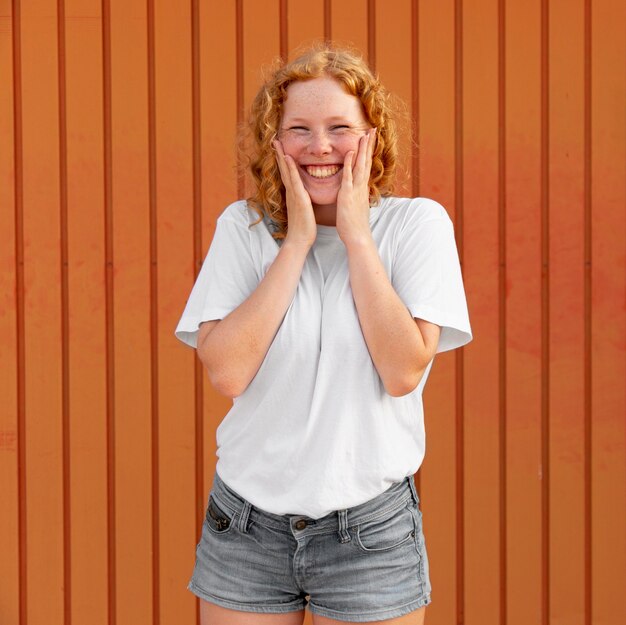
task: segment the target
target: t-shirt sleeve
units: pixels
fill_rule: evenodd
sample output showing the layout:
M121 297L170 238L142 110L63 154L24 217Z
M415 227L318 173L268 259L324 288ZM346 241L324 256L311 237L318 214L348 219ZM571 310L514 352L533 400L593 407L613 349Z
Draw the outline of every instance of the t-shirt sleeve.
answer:
M397 251L393 266L392 281L394 288L413 316L436 324L442 327L437 349L438 353L461 347L472 340L472 334L458 253L454 235L453 223L443 208L437 204L439 209L433 217L425 220L408 218L399 237Z
M175 331L175 336L188 345L195 348L197 344L197 333L201 322L222 319L249 297L259 283L259 279L253 259L249 229L244 220L237 218L227 210L218 218L212 242Z

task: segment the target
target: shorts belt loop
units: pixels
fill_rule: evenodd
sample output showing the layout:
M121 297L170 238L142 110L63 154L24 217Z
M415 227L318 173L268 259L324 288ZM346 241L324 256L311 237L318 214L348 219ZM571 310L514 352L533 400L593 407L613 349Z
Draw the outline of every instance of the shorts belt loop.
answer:
M409 485L414 501L417 506L419 506L419 496L418 496L414 480L414 475L409 475L411 476L407 476L407 478Z
M339 542L344 543L349 542L352 538L347 530L348 524L347 513L347 509L338 511L339 530L338 533L340 538Z
M238 522L238 529L243 533L247 533L247 526L251 508L251 504L248 501L244 501L243 508L242 508Z

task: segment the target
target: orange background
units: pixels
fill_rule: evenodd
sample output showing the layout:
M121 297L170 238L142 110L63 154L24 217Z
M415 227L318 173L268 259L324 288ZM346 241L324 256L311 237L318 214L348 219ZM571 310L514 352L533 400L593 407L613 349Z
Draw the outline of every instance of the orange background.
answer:
M431 565L433 603L426 612L429 625L625 624L626 620L626 356L626 180L626 45L624 35L626 4L621 0L185 0L0 0L0 555L0 624L149 625L195 623L197 602L187 588L215 463L215 430L230 403L212 390L191 351L174 339L173 332L209 243L217 215L245 189L235 169L234 130L260 81L260 67L306 40L324 36L354 43L368 57L388 87L404 98L417 124L418 151L407 164L413 174L401 192L440 200L454 221L475 340L465 348L439 355L425 392L428 445L426 460L417 476Z

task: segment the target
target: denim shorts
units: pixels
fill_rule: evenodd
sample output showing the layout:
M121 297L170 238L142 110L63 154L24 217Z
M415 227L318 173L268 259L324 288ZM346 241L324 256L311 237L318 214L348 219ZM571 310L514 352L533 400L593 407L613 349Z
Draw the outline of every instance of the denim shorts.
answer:
M302 515L276 515L253 506L227 486L216 472L212 489L209 495L200 541L197 546L195 566L188 589L202 599L230 609L248 612L282 614L307 608L314 614L351 622L366 622L399 617L430 603L429 569L418 497L412 475L394 484L377 497L355 507L333 512L315 520Z

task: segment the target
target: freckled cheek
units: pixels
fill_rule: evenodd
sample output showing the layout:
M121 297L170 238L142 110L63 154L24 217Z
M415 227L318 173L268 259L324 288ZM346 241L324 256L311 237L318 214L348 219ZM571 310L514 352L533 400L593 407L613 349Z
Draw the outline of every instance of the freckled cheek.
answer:
M298 150L293 148L290 146L285 142L283 145L284 154L290 156L298 163L298 162L300 155Z
M349 137L351 138L346 138L341 147L340 152L344 161L345 157L348 152L353 151L354 153L353 163L358 153L359 147L359 137Z

